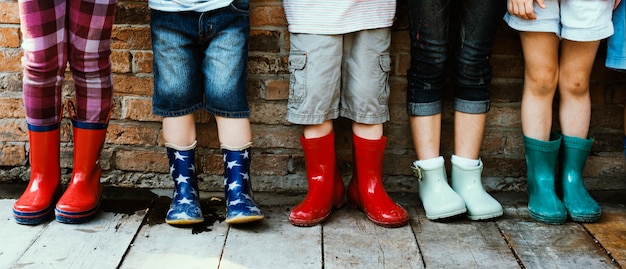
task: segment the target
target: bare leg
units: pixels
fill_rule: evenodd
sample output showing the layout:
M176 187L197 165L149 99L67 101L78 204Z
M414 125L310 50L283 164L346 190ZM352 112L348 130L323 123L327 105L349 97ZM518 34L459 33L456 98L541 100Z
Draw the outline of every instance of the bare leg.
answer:
M478 159L484 131L487 113L479 114L469 114L456 111L454 116L455 136L455 154L457 156L474 160Z
M216 116L216 119L218 131L218 137L221 144L230 146L231 147L240 147L252 141L252 139L250 122L248 118L228 118Z
M321 124L315 125L305 125L304 127L303 134L305 138L316 138L323 137L329 134L333 129L333 123L331 120L327 120Z
M564 135L582 138L587 138L591 115L591 105L589 87L590 76L598 47L600 42L577 42L563 39L561 49L561 56L559 77L560 111L559 115L561 126L561 130Z
M410 124L412 132L412 137L418 161L440 157L440 148L441 122L441 114L437 114L430 116L410 116Z
M524 52L525 66L524 89L522 100L521 112L522 128L525 136L544 141L549 141L552 123L552 104L556 89L558 78L558 56L559 40L557 36L551 33L522 32L520 35Z
M381 124L364 124L353 122L352 126L353 132L353 133L359 137L370 140L378 140L382 137L383 133L383 125Z
M162 125L163 131L163 135L165 142L180 146L182 147L191 145L196 139L196 131L194 118L194 114L188 114L183 116L177 117L167 117L163 118Z

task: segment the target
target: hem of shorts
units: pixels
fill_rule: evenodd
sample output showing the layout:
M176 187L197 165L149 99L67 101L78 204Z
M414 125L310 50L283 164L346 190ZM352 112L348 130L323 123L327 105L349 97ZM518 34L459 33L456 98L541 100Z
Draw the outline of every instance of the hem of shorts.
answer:
M609 37L614 34L613 27L604 26L606 27L599 27L601 28L580 30L574 29L565 29L565 28L561 30L561 38L573 41L582 42L586 42L599 41ZM574 38L570 37L570 35L574 35Z
M560 32L558 28L550 21L542 21L528 20L518 19L514 16L507 13L504 19L508 26L515 30L523 32L540 32L553 33L560 37ZM540 27L544 25L546 27Z
M442 113L443 107L441 100L437 100L437 101L425 103L421 103L407 102L407 112L409 116L431 116L436 115Z
M197 104L195 105L184 109L173 111L161 110L153 107L152 112L155 115L165 117L178 117L183 116L194 113L202 108L202 104Z
M339 111L335 111L326 114L310 115L300 115L292 113L287 112L286 120L293 124L306 125L314 125L321 124L328 120L333 120L339 118Z
M205 108L206 111L214 116L216 116L226 118L249 118L250 116L250 112L249 110L245 111L226 111L208 108Z
M381 124L386 122L390 120L390 117L388 112L377 114L362 114L356 113L343 109L340 112L340 116L343 117L347 118L355 122L362 124Z
M483 114L489 112L490 108L490 101L488 100L475 101L459 99L460 98L455 98L453 107L455 111L461 112L469 114Z

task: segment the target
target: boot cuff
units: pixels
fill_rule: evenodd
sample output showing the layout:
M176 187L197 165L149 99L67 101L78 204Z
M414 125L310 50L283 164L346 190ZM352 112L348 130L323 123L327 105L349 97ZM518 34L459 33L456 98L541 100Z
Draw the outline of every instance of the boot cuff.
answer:
M560 147L561 142L562 138L560 135L556 134L551 134L550 141L544 141L524 136L523 140L526 148L538 151L545 152L552 152L557 151Z
M360 148L368 150L379 151L384 151L386 147L387 138L385 136L381 136L381 138L377 140L373 140L362 138L354 134L353 135L353 140L354 146Z
M568 148L572 148L586 151L590 151L593 143L593 139L590 138L586 139L581 138L577 137L563 135L563 146Z
M304 149L320 149L332 146L334 147L334 139L335 141L334 131L331 131L330 133L324 136L315 138L305 138L304 135L300 136L300 141L303 148Z
M248 142L241 146L237 147L227 145L223 144L220 145L221 149L224 149L232 151L240 151L251 147L252 146L252 142Z
M197 143L197 141L194 141L191 145L185 146L181 146L170 143L164 143L165 147L170 148L181 151L185 151L194 149L196 147Z

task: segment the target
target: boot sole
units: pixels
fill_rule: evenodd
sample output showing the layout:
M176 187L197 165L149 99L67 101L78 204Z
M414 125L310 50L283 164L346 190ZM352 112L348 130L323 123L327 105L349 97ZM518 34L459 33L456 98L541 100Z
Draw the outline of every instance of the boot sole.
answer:
M57 208L55 208L55 218L58 222L62 223L71 224L77 224L84 223L92 219L99 211L100 199L98 199L98 204L93 208L89 210L77 212L64 211Z
M449 218L459 215L460 215L467 212L467 210L468 209L464 208L463 209L455 211L445 213L437 215L432 215L426 214L427 219L431 220L435 220Z
M529 210L529 214L531 218L537 221L548 224L553 225L560 225L565 223L567 217L566 215L562 217L547 217L533 212Z
M53 214L52 213L52 206L50 206L43 210L35 212L26 212L20 211L13 209L13 215L15 220L18 224L29 225L35 225L40 224L52 218Z
M570 215L570 217L574 222L591 223L599 221L600 217L600 214L595 214L591 215Z
M382 222L375 219L374 219L368 215L368 219L377 225L378 225L385 228L396 228L405 226L409 223L409 219L407 218L406 220L391 222Z
M177 226L191 225L201 223L205 220L203 219L195 219L193 220L166 220L166 223L170 225Z
M353 199L349 199L348 203L350 207L365 213L368 219L377 225L387 228L395 228L404 226L408 224L409 220L409 218L406 219L401 221L388 222L376 220L368 214L367 213L361 205Z
M248 223L261 220L264 219L264 216L260 215L262 216L242 216L229 219L228 219L224 221L228 224L241 224Z
M473 220L485 220L499 217L503 215L503 211L500 211L500 212L489 214L481 215L475 216L477 215L471 216L473 215L467 215L468 219Z
M61 223L72 224L77 224L84 223L92 219L98 212L99 206L90 210L81 212L72 212L62 211L55 208L55 220Z
M302 227L309 227L314 226L321 223L325 220L327 219L330 214L329 214L325 216L324 217L312 220L301 220L297 219L289 218L290 223L295 226Z

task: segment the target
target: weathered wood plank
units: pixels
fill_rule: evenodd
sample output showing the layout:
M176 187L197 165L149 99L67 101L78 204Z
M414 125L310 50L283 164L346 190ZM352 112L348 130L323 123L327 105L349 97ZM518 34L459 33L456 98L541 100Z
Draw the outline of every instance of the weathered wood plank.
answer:
M611 260L602 248L595 244L594 240L580 224L569 222L562 225L550 225L536 222L529 218L526 205L508 206L505 212L509 217L496 221L499 227L522 264L527 268L619 268Z
M223 205L209 202L202 200L202 206L205 222L191 227L173 227L164 222L170 199L157 199L150 213L146 222L131 245L128 252L123 261L120 268L183 268L187 269L202 268L217 268L228 229L228 225L222 221L224 214Z
M370 221L363 212L345 206L343 209L335 211L323 225L324 263L324 268L424 268L415 238L409 225L398 228L383 228Z
M314 268L318 269L322 267L321 226L307 227L297 227L290 224L288 220L289 211L286 206L262 207L266 217L263 221L245 225L231 226L228 235L219 267L224 269L239 268L271 269L282 268L296 268L301 269Z
M4 199L0 201L0 236L1 240L0 247L0 268L10 268L37 239L44 229L46 229L47 223L33 226L17 224L14 220L12 214L12 209L16 199Z
M615 206L602 205L602 215L599 222L595 223L583 224L590 232L609 253L622 268L626 268L626 210L623 205L621 207Z
M519 268L520 267L502 235L493 221L470 221L463 216L443 221L434 221L428 220L422 207L410 207L411 224L425 263L427 268Z
M52 221L32 245L14 265L14 267L23 268L117 268L122 258L139 227L145 214L142 210L132 215L107 212L100 212L92 221L77 225L64 224Z

